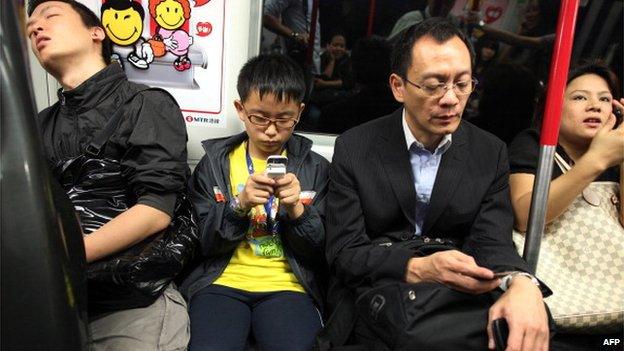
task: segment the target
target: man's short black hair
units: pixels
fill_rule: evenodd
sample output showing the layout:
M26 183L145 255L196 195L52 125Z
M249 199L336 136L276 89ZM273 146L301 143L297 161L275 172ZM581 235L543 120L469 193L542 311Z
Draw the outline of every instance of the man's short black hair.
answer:
M305 94L306 86L303 72L299 65L287 56L279 54L263 54L252 58L243 66L239 74L237 84L237 90L242 101L246 101L254 90L258 91L261 100L267 94L274 94L278 101L293 101L299 103L303 101Z
M83 4L74 0L29 0L28 16L31 16L37 6L45 2L52 1L57 1L69 4L80 16L84 25L88 28L99 27L104 31L104 39L102 42L102 49L101 53L104 61L107 65L111 63L111 57L113 52L112 47L112 43L106 34L106 32L100 20L95 13ZM68 40L72 40L69 37Z
M453 38L457 37L463 41L469 51L471 60L471 65L474 66L475 56L473 46L464 33L446 18L435 17L430 18L403 31L394 46L391 61L392 72L402 77L406 77L409 68L412 62L412 50L415 43L424 36L431 37L439 43L444 43Z
M113 9L119 11L126 10L130 8L134 9L135 11L139 13L141 20L144 20L145 12L142 6L138 2L131 0L106 0L101 6L101 13L103 14L105 10L109 9Z

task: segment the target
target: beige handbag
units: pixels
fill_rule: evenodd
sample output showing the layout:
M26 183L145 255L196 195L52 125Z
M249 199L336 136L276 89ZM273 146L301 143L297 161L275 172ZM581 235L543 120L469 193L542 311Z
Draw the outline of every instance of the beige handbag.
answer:
M552 289L553 295L545 300L551 311L559 331L589 334L621 331L624 323L624 227L619 223L617 206L619 190L619 184L615 182L592 182L574 201L562 215L546 226L542 239L536 275ZM513 238L519 253L523 253L524 235L514 230ZM564 173L571 168L557 153L554 160Z

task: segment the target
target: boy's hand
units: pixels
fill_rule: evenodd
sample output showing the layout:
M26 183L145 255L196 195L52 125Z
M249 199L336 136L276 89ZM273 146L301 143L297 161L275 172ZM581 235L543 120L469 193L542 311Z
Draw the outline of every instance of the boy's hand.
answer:
M299 181L295 175L290 172L275 180L275 196L280 199L280 203L286 210L290 219L297 219L304 211L304 207L300 200L300 194L301 190Z
M256 205L263 205L268 202L268 200L274 193L275 180L268 177L264 174L253 174L248 178L244 188L238 196L241 208L245 211L248 211Z

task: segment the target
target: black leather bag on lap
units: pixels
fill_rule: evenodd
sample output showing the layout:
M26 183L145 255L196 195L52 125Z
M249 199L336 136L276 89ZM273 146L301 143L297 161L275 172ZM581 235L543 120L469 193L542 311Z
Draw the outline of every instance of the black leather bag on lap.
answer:
M178 195L172 220L168 228L123 251L88 264L87 271L89 310L90 315L111 311L148 306L154 302L193 257L198 243L198 233L193 207L185 192ZM84 234L89 235L120 214L136 204L136 196L130 192L126 182L122 176L122 166L119 160L99 157L100 151L118 124L121 113L118 110L101 133L94 138L83 154L77 157L59 162L54 169L54 174L69 197L78 216Z
M439 283L427 282L411 284L393 279L376 281L372 286L361 286L354 291L346 294L338 304L322 331L318 334L315 347L315 351L386 350L420 350L435 351L458 350L487 350L487 337L486 330L489 308L503 293L497 289L488 293L477 295L469 294L454 290ZM394 242L383 237L373 243L383 246L399 246L413 251L415 256L426 256L437 252L461 248L459 244L453 240L419 237L403 242Z

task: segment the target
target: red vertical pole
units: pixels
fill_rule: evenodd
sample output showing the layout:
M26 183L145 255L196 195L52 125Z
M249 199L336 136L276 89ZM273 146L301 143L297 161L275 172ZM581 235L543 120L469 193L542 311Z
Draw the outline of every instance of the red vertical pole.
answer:
M373 33L373 27L375 15L376 7L376 0L369 0L369 13L367 25L367 30L366 35L367 37L371 37Z
M578 10L579 0L563 0L559 14L556 38L554 44L549 75L547 95L541 134L540 145L557 145L563 98L570 63L570 59L574 38L574 32Z
M558 20L556 36L552 54L544 116L541 132L539 161L533 189L526 239L523 255L532 271L535 272L539 257L541 238L545 225L549 189L553 165L553 160L556 148L560 123L563 99L570 62L571 53L573 44L576 20L578 12L579 0L562 0Z

